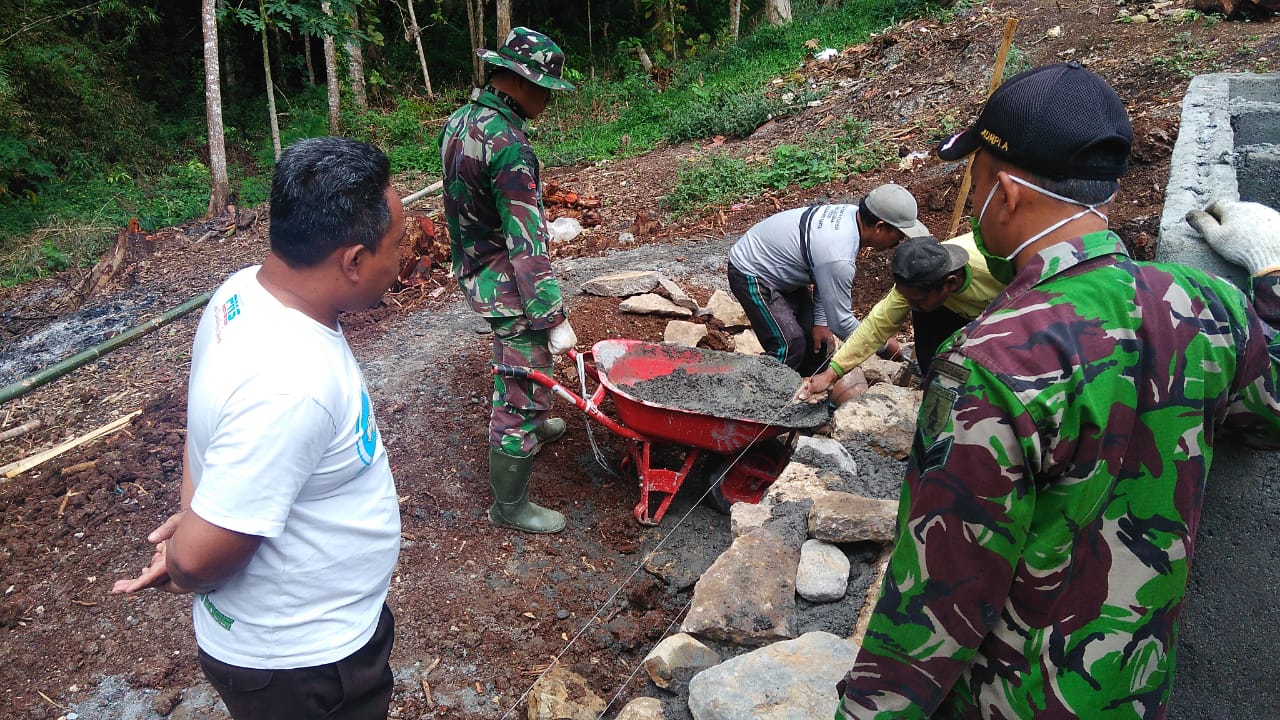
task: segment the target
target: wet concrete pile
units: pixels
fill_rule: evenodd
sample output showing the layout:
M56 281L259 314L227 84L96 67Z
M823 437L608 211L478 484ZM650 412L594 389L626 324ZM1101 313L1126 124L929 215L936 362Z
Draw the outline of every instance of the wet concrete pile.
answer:
M619 386L633 397L655 405L698 414L794 428L814 428L829 421L832 413L827 405L793 402L791 398L802 379L794 370L771 358L736 354L699 348L689 349L702 358L664 375Z

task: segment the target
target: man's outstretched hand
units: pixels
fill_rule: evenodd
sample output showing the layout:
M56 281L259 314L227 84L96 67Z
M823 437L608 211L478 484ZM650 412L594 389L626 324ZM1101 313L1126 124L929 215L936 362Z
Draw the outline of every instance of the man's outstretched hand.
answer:
M170 593L180 594L186 591L173 583L169 575L167 565L167 542L173 535L185 511L170 516L164 523L149 534L147 540L155 544L153 555L148 564L136 578L116 581L111 590L111 594L120 594L131 593L151 587Z
M1185 219L1223 259L1245 267L1255 277L1280 271L1280 213L1262 204L1213 198L1205 209L1189 211Z

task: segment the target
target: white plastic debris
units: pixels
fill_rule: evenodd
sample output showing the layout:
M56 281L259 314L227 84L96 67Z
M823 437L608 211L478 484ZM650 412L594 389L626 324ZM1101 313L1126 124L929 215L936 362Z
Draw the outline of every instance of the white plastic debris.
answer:
M553 242L566 242L571 240L581 233L582 229L581 223L576 218L570 217L561 217L549 224L549 231Z
M913 151L901 159L899 166L899 170L910 170L914 168L915 164L919 161L929 157L929 153L924 151Z
M832 48L827 48L820 51L815 54L815 59L821 62L826 62L834 58L839 54L837 50Z

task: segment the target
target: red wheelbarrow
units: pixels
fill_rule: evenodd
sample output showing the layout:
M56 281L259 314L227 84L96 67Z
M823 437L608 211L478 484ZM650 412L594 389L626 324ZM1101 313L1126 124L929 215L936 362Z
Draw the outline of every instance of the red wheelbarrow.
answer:
M599 384L590 398L580 397L544 373L507 365L495 365L493 374L531 379L577 407L609 430L627 439L628 455L624 462L633 463L640 481L640 498L632 513L641 524L654 525L661 521L674 496L703 452L720 456L712 477L710 500L723 513L735 502L757 503L789 461L799 431L824 423L825 418L799 426L693 412L638 399L624 387L681 371L691 376L731 372L738 362L758 362L758 358L726 354L722 360L694 348L624 339L598 341L582 358L580 367ZM687 452L678 470L652 466L653 445L684 447ZM602 412L598 407L607 396L613 400L617 421ZM570 356L577 361L579 353L570 351Z

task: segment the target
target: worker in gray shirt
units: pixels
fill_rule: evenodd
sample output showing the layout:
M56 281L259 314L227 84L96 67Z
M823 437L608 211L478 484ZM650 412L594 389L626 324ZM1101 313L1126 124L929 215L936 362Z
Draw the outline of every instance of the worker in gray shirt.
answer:
M836 348L836 338L845 339L860 323L852 311L852 285L856 272L856 255L862 246L889 251L905 238L931 234L917 218L917 201L904 187L891 183L876 187L857 204L816 205L783 211L761 221L748 229L729 251L728 278L732 292L742 306L765 352L806 376L820 370Z

